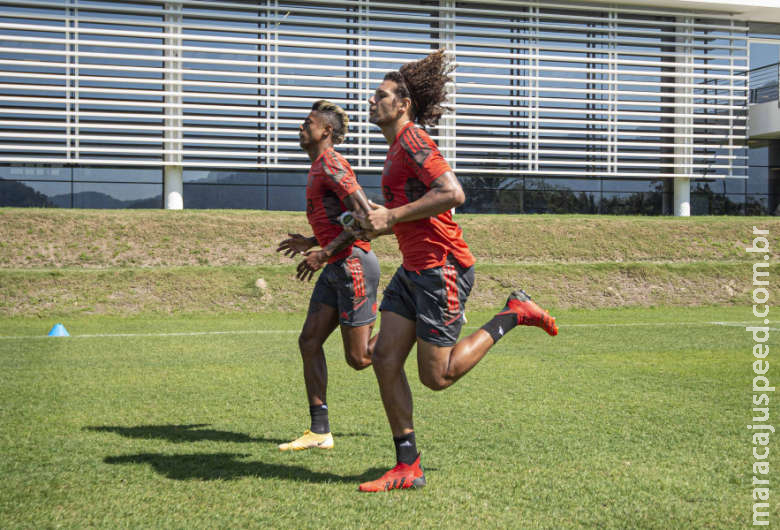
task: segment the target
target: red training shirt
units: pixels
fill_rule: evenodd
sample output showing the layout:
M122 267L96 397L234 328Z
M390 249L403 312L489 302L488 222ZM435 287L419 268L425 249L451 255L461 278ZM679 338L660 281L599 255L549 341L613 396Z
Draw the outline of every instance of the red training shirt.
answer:
M307 219L319 244L323 248L336 238L344 230L338 220L339 215L347 209L343 202L344 198L361 188L350 165L345 158L330 147L313 162L308 174L308 179L306 191L307 207ZM328 263L332 263L350 255L352 251L352 246L356 245L368 252L371 248L369 242L358 240L340 251L329 258Z
M382 186L386 208L394 208L417 200L430 190L432 182L451 169L436 145L424 130L409 122L398 134L387 155L382 176ZM414 221L396 223L393 228L403 257L403 267L413 272L444 265L450 253L462 267L469 267L476 262L462 236L462 229L453 221L451 209L443 213L427 218Z

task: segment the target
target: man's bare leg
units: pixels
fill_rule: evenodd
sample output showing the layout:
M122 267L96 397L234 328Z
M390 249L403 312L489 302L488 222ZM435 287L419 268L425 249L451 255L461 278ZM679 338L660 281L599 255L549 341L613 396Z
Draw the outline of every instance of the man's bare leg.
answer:
M525 292L519 290L510 294L505 307L481 328L458 342L453 346L440 346L418 339L418 368L421 381L428 387L434 390L441 390L450 386L474 367L497 341L517 325L540 327L553 336L557 334L558 329L554 318L532 301Z
M341 333L345 356L347 364L356 370L361 370L372 364L372 356L375 344L378 338L378 334L373 337L370 337L374 327L374 322L366 325L353 327L345 324L341 324Z
M393 436L398 437L413 431L412 412L412 396L404 370L404 364L416 339L416 325L414 321L405 318L393 312L383 311L382 316L381 328L375 346L372 359L379 386L380 393Z
M327 383L327 367L323 348L323 344L338 325L338 310L331 306L317 302L311 302L308 314L298 341L303 364L303 371L309 405L321 405L326 403Z
M329 449L333 447L333 440L330 430L327 407L327 367L324 352L322 347L325 341L338 325L338 312L336 308L317 302L312 301L303 328L299 337L299 347L303 365L303 372L311 418L311 427L301 437L288 443L279 444L279 450L283 451L308 449L313 448Z

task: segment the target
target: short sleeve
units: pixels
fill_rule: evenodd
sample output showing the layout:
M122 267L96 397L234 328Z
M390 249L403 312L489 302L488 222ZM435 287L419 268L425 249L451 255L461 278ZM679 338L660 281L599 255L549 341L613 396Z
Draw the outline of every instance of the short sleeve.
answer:
M325 184L329 189L336 193L339 199L343 199L361 188L349 164L341 157L331 151L327 151L321 159L322 168L326 177Z
M400 141L402 147L410 159L412 169L416 177L424 184L429 187L434 180L451 169L435 144L426 133L417 128L412 126L407 129L401 136Z

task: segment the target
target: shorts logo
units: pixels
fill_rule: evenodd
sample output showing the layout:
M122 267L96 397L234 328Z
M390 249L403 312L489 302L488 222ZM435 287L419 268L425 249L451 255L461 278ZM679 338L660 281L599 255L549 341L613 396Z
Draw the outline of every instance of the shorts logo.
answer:
M451 314L458 314L460 311L460 305L458 296L457 275L457 271L453 265L449 264L445 264L442 268L442 272L444 279L446 294L447 295L448 311Z
M352 281L353 287L353 291L355 298L361 298L366 296L365 281L362 266L359 258L354 256L347 258L346 262Z

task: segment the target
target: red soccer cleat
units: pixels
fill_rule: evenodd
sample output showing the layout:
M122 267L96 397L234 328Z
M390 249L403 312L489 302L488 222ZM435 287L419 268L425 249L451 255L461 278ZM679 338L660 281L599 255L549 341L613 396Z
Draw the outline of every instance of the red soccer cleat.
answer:
M539 327L545 330L549 335L554 336L558 334L558 328L555 322L555 318L550 316L548 312L539 307L523 290L512 291L502 312L498 313L500 315L511 313L517 314L518 325L535 326Z
M360 484L359 491L368 492L386 491L393 489L422 488L426 483L423 471L420 465L420 454L418 453L417 458L413 464L398 463L395 467L376 480Z

